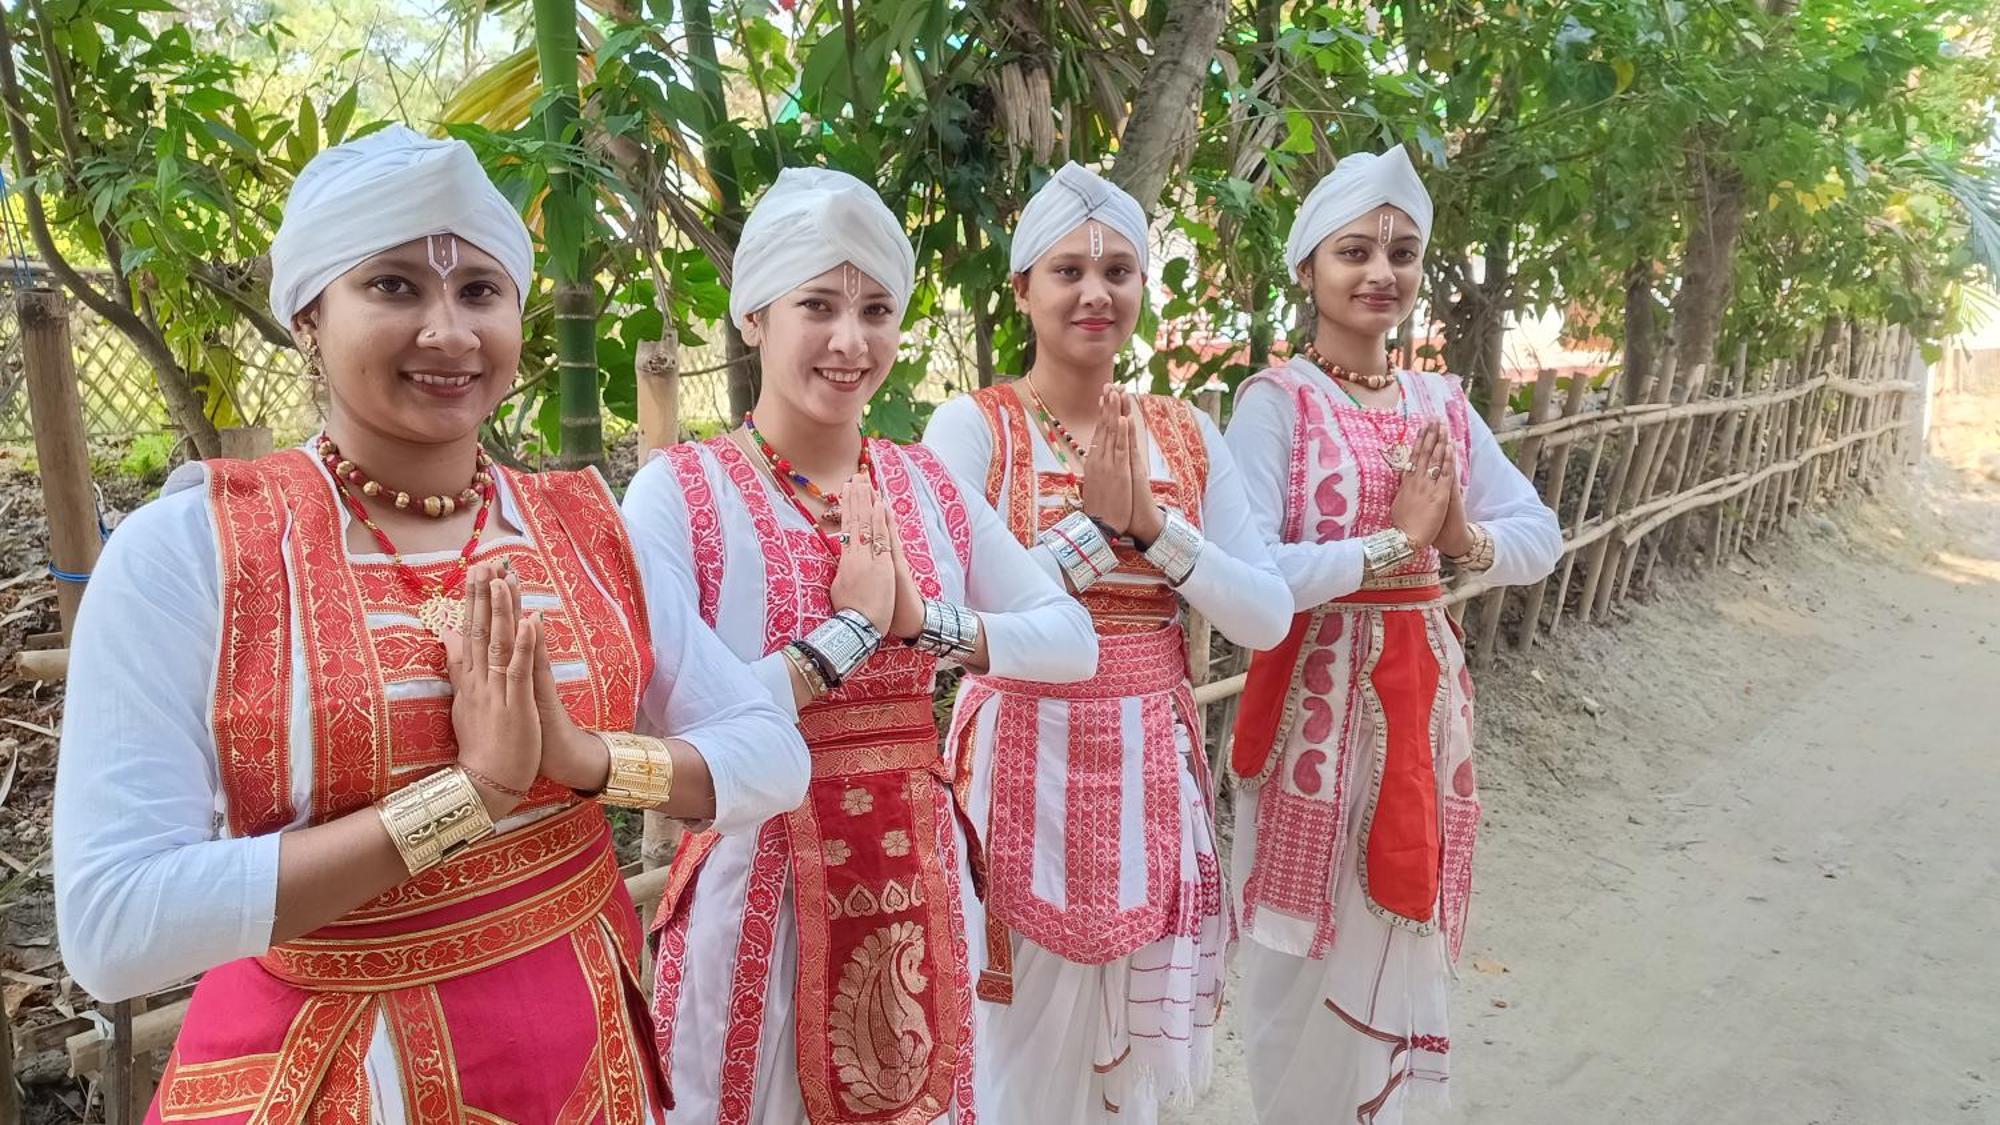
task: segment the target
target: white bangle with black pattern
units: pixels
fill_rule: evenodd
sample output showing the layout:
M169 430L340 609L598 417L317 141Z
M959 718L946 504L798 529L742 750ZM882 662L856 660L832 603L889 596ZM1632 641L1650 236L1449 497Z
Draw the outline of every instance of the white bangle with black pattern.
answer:
M946 659L962 659L976 650L981 628L977 614L966 608L936 599L928 599L924 602L922 628L910 644L920 652Z
M1080 593L1117 568L1117 558L1109 541L1097 524L1083 511L1072 513L1041 534L1038 541L1050 550L1067 578L1072 591Z
M1163 522L1160 532L1144 552L1144 557L1164 574L1171 586L1180 586L1191 573L1206 542L1194 525L1177 511L1170 508L1163 508Z

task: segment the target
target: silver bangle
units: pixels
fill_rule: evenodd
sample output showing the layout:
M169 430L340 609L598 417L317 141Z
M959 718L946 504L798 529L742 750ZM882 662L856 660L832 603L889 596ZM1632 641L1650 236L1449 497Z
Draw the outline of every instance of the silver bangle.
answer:
M1204 546L1205 541L1198 530L1175 509L1162 508L1164 520L1160 533L1144 552L1144 557L1164 574L1170 585L1179 587L1190 574Z
M1415 553L1408 535L1399 528L1391 527L1373 533L1363 538L1364 568L1368 574L1378 576L1410 559Z
M1050 550L1067 578L1072 591L1080 593L1114 570L1118 564L1116 555L1109 541L1097 524L1085 512L1077 511L1072 513L1040 535L1039 542Z
M796 642L816 657L830 687L837 687L865 661L879 646L881 635L867 619L857 611L843 608Z
M980 633L980 623L977 614L965 608L936 599L927 599L924 604L922 629L910 643L920 652L946 659L961 659L975 651Z

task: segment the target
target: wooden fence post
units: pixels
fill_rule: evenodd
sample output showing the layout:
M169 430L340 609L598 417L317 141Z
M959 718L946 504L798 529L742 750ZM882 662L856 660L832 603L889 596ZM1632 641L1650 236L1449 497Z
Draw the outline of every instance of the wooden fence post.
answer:
M97 559L102 541L71 344L67 295L52 289L27 289L16 294L28 394L49 533L50 567L57 577L58 600L63 636L69 638L85 582Z
M678 403L679 393L678 347L665 341L641 341L636 349L635 366L639 437L638 461L643 465L650 450L675 444L679 439ZM642 870L652 870L670 863L683 833L682 823L650 809L642 814L640 857Z
M1550 472L1542 492L1543 503L1560 518L1563 495L1574 442L1563 442L1555 448ZM1522 628L1516 645L1523 650L1535 642L1540 626L1540 613L1552 577L1545 577L1528 588L1525 598ZM1571 419L1581 412L1589 387L1589 378L1578 372L1573 373L1561 414L1564 419ZM1564 561L1565 581L1570 563L1571 555ZM1580 504L1587 504L1587 491Z
M1474 655L1475 670L1482 670L1491 666L1499 648L1499 629L1509 588L1503 586L1486 593L1477 625L1477 649ZM1548 420L1555 414L1556 370L1543 369L1538 372L1528 419L1529 426ZM1529 481L1533 480L1545 440L1538 435L1523 439L1515 459L1516 467ZM1500 416L1505 418L1504 395L1497 395L1503 404ZM1532 631L1533 621L1524 622L1524 630Z

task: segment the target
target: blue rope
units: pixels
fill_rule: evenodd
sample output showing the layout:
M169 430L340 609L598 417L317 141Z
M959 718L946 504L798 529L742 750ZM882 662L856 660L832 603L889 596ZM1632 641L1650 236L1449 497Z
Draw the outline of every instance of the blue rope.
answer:
M78 573L66 571L50 563L46 569L51 576L58 581L75 585L86 585L91 576L89 572ZM96 510L97 527L100 533L100 544L108 542L111 532L105 523L101 489L99 489Z

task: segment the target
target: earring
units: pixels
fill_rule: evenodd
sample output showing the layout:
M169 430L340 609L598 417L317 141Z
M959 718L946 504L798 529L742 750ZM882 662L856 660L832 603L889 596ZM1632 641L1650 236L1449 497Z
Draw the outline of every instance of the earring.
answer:
M323 360L320 346L315 335L305 334L300 347L304 360L306 377L316 383L325 383Z

